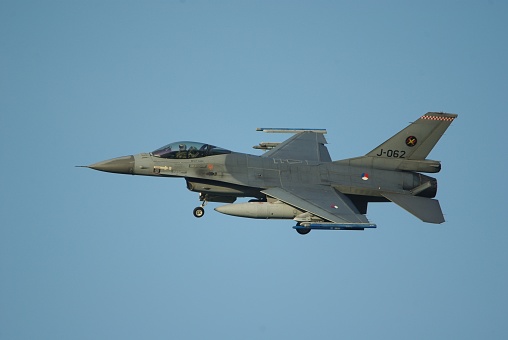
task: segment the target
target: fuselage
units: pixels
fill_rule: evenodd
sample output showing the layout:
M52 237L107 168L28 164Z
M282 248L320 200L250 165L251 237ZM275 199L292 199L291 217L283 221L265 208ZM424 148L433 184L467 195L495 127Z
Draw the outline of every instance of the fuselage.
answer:
M437 188L437 182L434 178L415 172L377 169L373 167L345 165L341 162L327 162L323 163L300 160L293 160L270 158L234 152L228 154L216 155L192 159L169 159L157 157L149 153L142 153L133 156L132 174L139 175L165 177L184 177L187 181L189 190L212 196L239 197L253 197L262 198L261 190L273 187L289 187L295 183L299 185L330 185L345 194L369 197L368 201L386 201L381 194L385 192L400 193L406 193L429 181L432 185L418 193L418 196L433 198L436 194Z

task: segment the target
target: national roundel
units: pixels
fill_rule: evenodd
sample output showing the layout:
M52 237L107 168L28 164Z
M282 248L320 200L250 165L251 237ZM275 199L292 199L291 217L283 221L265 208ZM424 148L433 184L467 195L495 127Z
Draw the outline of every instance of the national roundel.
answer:
M414 147L417 143L417 138L413 136L408 136L410 137L407 137L405 142L407 146L412 147Z

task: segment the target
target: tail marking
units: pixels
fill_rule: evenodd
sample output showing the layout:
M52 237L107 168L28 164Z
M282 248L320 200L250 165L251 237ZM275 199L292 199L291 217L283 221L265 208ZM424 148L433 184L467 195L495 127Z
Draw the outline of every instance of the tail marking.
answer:
M425 115L419 118L428 120L443 121L447 121L451 122L456 118L454 117L449 117L433 116L429 116Z

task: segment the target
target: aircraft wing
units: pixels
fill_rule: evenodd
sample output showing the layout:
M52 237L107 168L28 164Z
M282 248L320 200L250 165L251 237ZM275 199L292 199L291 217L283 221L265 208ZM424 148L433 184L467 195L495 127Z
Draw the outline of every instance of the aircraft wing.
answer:
M348 197L329 186L320 186L294 186L290 188L281 188L277 187L264 190L262 192L267 195L297 208L311 213L333 223L344 224L348 224L352 223L357 224L369 223L365 215L361 214Z
M331 158L325 144L327 143L322 133L318 133L310 131L305 131L294 135L271 150L263 154L262 157L278 158L283 159L304 160L320 162L331 162Z

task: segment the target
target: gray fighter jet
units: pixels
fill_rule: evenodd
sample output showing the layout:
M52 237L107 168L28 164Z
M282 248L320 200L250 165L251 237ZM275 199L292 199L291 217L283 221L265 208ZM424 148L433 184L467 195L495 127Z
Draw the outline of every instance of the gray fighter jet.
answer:
M165 177L184 177L189 190L199 193L200 206L194 209L194 216L201 218L204 214L204 207L207 202L230 203L214 209L219 212L235 216L262 219L293 219L297 225L293 227L299 234L307 234L311 229L332 230L362 230L376 227L365 216L369 202L393 202L423 221L438 224L445 221L439 202L434 199L437 191L437 179L421 173L438 173L441 168L440 162L426 158L457 114L429 112L362 157L332 161L325 144L325 130L315 129L257 129L261 131L275 133L294 133L292 137L281 143L261 143L254 148L268 151L260 156L235 152L205 143L182 141L169 144L150 152L111 159L86 166L92 169L113 173ZM239 197L251 197L251 201L233 204Z

